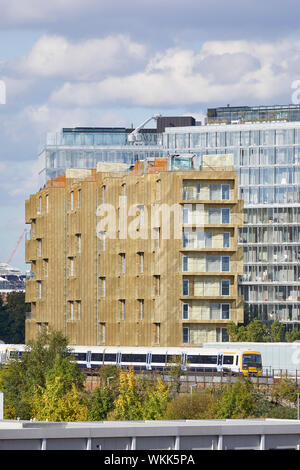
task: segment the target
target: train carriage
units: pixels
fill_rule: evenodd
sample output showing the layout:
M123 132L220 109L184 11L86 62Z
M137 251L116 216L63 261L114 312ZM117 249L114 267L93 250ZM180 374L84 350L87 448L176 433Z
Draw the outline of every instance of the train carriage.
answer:
M234 375L242 375L247 376L251 375L262 376L262 361L261 354L256 351L236 348L231 351L223 348L187 348L173 347L169 348L157 347L129 347L69 346L68 353L72 355L79 368L95 369L105 365L115 365L126 368L131 366L138 370L164 370L172 364L180 363L182 371L213 373L226 373ZM10 345L0 344L0 362L4 363L10 360L19 360L26 347L25 345Z

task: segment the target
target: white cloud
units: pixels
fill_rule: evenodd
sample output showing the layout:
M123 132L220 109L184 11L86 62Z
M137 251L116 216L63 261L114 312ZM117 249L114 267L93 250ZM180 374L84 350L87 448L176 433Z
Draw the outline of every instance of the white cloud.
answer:
M287 40L276 43L266 43L247 41L210 42L204 43L199 53L188 49L170 49L158 54L150 59L144 70L124 76L111 75L103 79L88 84L83 81L77 83L67 82L63 84L61 88L54 91L50 98L50 102L67 106L90 106L107 104L114 105L141 106L160 106L189 105L199 103L206 103L210 101L223 103L233 101L247 102L250 98L259 102L275 99L279 96L291 96L291 83L300 76L300 42Z
M74 80L95 80L108 73L117 73L122 74L135 69L137 65L145 65L147 50L146 46L133 41L129 37L124 35L108 36L101 39L97 38L82 41L72 42L62 36L44 35L35 43L31 50L26 56L8 63L6 66L21 75L44 78L54 78Z

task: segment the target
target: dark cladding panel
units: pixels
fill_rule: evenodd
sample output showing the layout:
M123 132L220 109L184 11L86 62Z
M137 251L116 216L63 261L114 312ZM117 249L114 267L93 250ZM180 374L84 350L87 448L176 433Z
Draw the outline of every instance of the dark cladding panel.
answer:
M182 116L178 117L159 117L157 120L157 131L158 133L162 133L164 132L166 127L178 127L195 126L196 124L195 118L194 118L190 116Z

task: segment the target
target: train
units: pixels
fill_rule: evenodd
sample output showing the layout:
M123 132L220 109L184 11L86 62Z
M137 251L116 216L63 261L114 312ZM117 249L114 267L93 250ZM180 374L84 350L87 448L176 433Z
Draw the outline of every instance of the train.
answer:
M164 370L169 367L173 363L180 363L182 371L228 374L260 377L263 371L262 356L260 352L250 349L236 347L229 350L221 346L217 348L192 348L171 347L167 348L161 347L121 347L99 346L80 346L70 345L66 353L69 354L81 369L97 369L104 365L115 365L119 367L129 368L131 366L138 370ZM3 364L10 360L19 360L26 349L26 345L16 345L0 344L0 363Z

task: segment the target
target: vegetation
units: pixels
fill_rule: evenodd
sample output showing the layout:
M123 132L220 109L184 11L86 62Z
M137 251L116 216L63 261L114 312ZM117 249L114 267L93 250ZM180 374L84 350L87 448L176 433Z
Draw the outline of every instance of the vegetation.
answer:
M191 388L189 393L180 393L180 363L175 361L169 365L168 373L169 382L164 382L159 372L148 371L143 373L136 374L133 368L125 370L115 366L103 366L99 373L99 385L91 392L85 386L85 378L68 352L67 340L59 331L48 335L43 334L28 345L28 349L19 361L11 361L0 369L0 390L4 391L5 401L4 418L9 419L30 419L54 421L78 421L121 420L195 419L262 418L297 418L297 394L300 390L293 381L286 379L280 380L271 387L263 389L246 378L240 378L232 383L224 383L204 388ZM257 322L249 331L257 337L259 330ZM274 328L273 333L274 339L278 333Z
M227 332L231 341L234 342L292 342L300 339L300 330L295 329L290 332L286 331L284 325L277 320L271 322L269 326L257 319L255 319L244 325L237 325L233 322L230 322L227 326Z
M30 310L30 305L25 303L25 292L13 292L7 295L6 302L0 295L0 340L6 343L15 344L24 344L25 340L25 322L26 312Z

